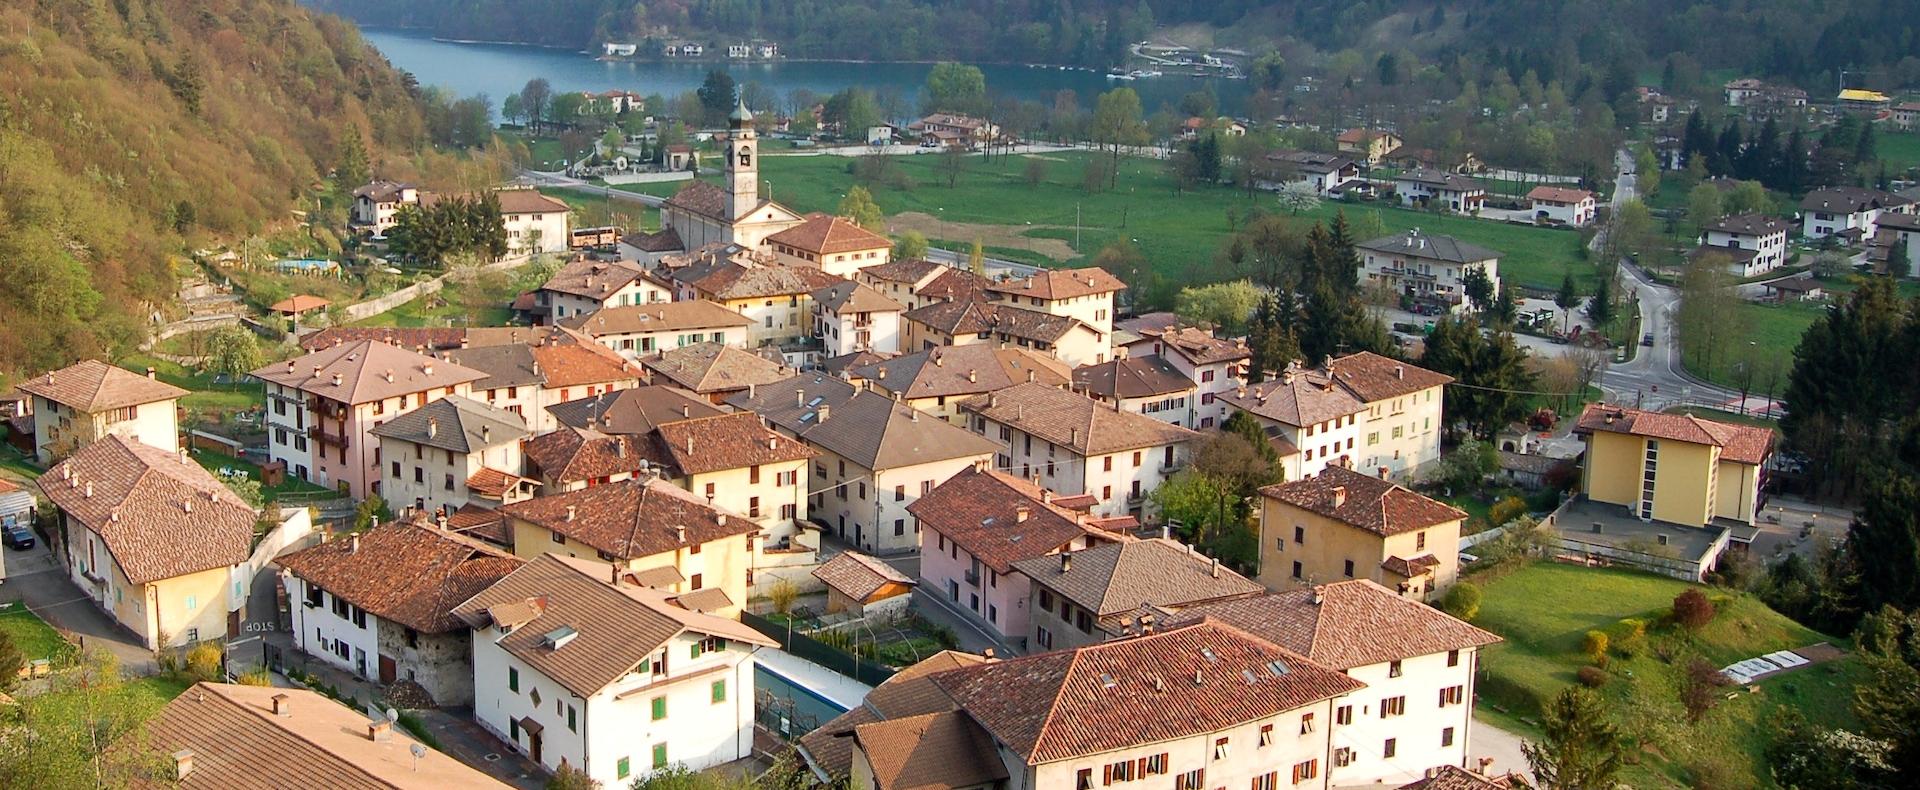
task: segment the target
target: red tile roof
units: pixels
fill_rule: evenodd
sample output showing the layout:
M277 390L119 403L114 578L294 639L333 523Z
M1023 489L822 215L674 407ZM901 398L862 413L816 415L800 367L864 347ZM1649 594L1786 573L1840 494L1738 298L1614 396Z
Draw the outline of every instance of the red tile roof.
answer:
M1601 403L1588 404L1576 422L1575 432L1584 434L1599 431L1686 442L1720 447L1722 460L1753 465L1761 464L1771 452L1775 435L1772 429L1721 422L1688 415L1678 415L1647 411Z
M1461 510L1429 498L1384 479L1330 465L1317 475L1297 481L1268 486L1260 489L1264 496L1382 536L1391 536L1463 519L1467 515Z
M1095 456L1124 451L1187 443L1199 437L1197 432L1140 414L1117 410L1117 406L1102 404L1086 396L1037 383L1022 383L997 392L971 398L960 404L961 409L1039 437L1083 456Z
M180 398L190 393L185 390L97 360L84 360L68 367L21 381L17 386L18 390L47 399L86 413L92 413Z
M485 373L373 340L362 340L313 352L285 363L276 363L253 370L251 376L347 404L358 404L477 381L487 377Z
M1010 573L1016 561L1049 555L1080 541L1084 543L1114 541L1117 536L1085 526L1085 515L1051 504L1051 494L1035 484L998 471L971 468L958 473L907 507L925 529L937 531L1000 574Z
M853 551L842 551L813 571L811 575L832 589L840 592L855 601L863 602L888 584L895 584L907 587L915 586L915 581L876 558Z
M332 304L327 300L317 296L303 294L293 296L275 303L269 309L276 312L295 314L317 309L323 309Z
M245 562L250 553L257 513L203 467L185 457L112 433L84 446L36 479L43 494L71 519L96 533L130 582L142 584Z
M1594 194L1586 190L1548 185L1543 185L1534 187L1527 195L1528 200L1532 200L1566 204L1576 204L1593 198Z
M891 248L892 244L887 238L871 232L849 219L817 212L807 215L800 224L768 236L764 243L785 245L820 255Z
M1117 292L1128 287L1118 278L1098 266L1078 269L1058 270L1042 270L1030 276L991 283L987 289L993 293L1033 297L1045 300L1057 300Z
M498 510L504 514L544 528L619 558L639 558L757 531L759 526L746 517L712 508L700 498L656 477L622 481L505 505Z
M806 444L768 429L752 412L733 412L716 416L671 422L658 426L655 431L661 454L665 455L678 475L682 476L809 459L818 454Z
M279 557L275 562L283 569L375 615L423 633L445 633L465 626L451 613L454 607L524 564L524 560L471 538L422 524L388 523L357 536L343 537Z
M1299 589L1247 598L1202 604L1180 610L1169 622L1173 625L1209 618L1233 624L1271 642L1304 655L1320 663L1340 670L1498 643L1503 639L1422 603L1410 600L1371 580L1359 579L1323 585L1316 589Z

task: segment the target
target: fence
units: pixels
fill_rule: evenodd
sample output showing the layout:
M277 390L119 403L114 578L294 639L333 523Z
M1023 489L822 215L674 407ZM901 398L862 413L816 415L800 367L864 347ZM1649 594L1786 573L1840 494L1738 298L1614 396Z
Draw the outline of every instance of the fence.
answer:
M741 619L744 624L779 642L782 650L869 685L877 685L896 674L896 669L849 654L804 634L796 632L787 625L747 612L741 612Z

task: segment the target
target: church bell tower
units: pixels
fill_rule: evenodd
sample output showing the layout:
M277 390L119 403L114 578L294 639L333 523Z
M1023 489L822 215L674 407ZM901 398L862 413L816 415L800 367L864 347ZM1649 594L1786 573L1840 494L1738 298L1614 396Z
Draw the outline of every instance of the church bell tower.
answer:
M726 146L727 201L726 218L730 223L741 221L758 206L757 147L752 115L742 100L729 116L730 131Z

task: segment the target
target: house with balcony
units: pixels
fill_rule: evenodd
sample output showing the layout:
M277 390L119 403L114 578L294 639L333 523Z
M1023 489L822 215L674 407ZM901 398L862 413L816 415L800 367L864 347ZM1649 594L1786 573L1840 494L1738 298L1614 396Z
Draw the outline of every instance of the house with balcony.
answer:
M1368 352L1330 359L1323 368L1308 370L1294 362L1272 379L1221 396L1228 407L1251 414L1265 427L1269 441L1280 454L1285 480L1297 480L1333 466L1375 471L1410 480L1420 467L1439 459L1445 387L1452 377Z
M707 611L672 592L653 585L644 571L556 553L540 556L456 606L453 613L472 630L475 721L546 771L567 765L606 787L634 782L674 768L702 770L750 757L753 751L755 650L778 644L734 620Z
M988 298L993 302L1077 320L1093 328L1104 340L1112 333L1115 296L1126 288L1126 284L1100 267L1087 267L1076 269L1044 269L1027 276L988 282L987 288Z
M389 181L377 180L354 189L350 221L352 225L375 236L383 237L396 224L396 215L403 206L416 205L419 201L420 190L415 185Z
M1092 496L1091 513L1100 518L1145 517L1151 508L1147 495L1186 465L1197 432L1148 416L1124 411L1081 394L1035 383L1026 383L964 401L959 407L969 429L995 445L994 465L1064 495Z
M1573 227L1585 227L1595 220L1597 212L1595 195L1590 191L1563 186L1542 185L1533 188L1527 195L1536 223Z
M383 497L392 507L447 514L469 505L493 508L533 497L539 482L523 475L522 441L530 435L523 420L515 413L462 396L446 396L374 427L370 433L379 440L384 461L379 482Z
M1501 288L1498 266L1501 253L1457 240L1453 237L1423 233L1416 227L1405 233L1359 242L1355 247L1361 258L1362 283L1382 285L1408 297L1417 305L1424 305L1455 314L1483 309L1486 305L1476 305L1466 292L1467 279L1477 273L1486 277L1491 287L1488 293L1497 295Z
M1829 186L1810 191L1800 202L1801 235L1813 239L1838 235L1852 244L1875 238L1879 218L1885 214L1914 214L1914 201L1897 194L1870 188L1843 186Z
M1260 582L1273 591L1302 588L1348 579L1370 579L1414 601L1434 602L1458 576L1458 540L1465 513L1378 476L1365 474L1332 465L1309 477L1260 489Z
M811 518L840 538L868 553L893 554L921 547L920 523L911 506L957 473L989 461L994 451L993 443L952 424L875 392L860 392L835 403L824 401L796 415L800 439L819 452L813 467Z
M342 671L388 686L402 680L419 685L439 705L464 706L473 703L472 633L452 612L455 606L522 566L525 561L487 543L439 528L423 517L411 521L390 523L277 557L289 605L294 648Z
M901 317L905 307L872 287L853 282L843 282L817 290L810 294L814 310L815 332L823 347L822 356L837 357L863 351L889 355L900 353L902 346Z
M1352 128L1343 131L1336 136L1336 147L1339 152L1348 154L1370 166L1376 165L1403 145L1403 140L1394 132L1378 129Z
M20 381L15 389L31 398L26 415L31 417L33 452L41 464L50 464L107 435L121 435L168 452L179 451L178 400L189 393L185 390L157 380L151 367L144 376L97 360L83 360L68 367Z
M1113 359L1104 363L1079 367L1073 371L1073 389L1101 403L1187 428L1198 427L1194 414L1198 402L1197 385L1165 359L1156 355Z
M1476 214L1486 201L1485 186L1473 178L1450 172L1421 168L1417 168L1400 173L1395 179L1395 186L1401 205L1411 208L1430 208L1457 214Z
M1196 385L1193 419L1189 427L1203 429L1215 427L1231 412L1218 398L1242 385L1247 376L1251 355L1244 338L1220 338L1206 328L1182 325L1176 317L1169 314L1155 314L1130 320L1120 329L1137 337L1124 345L1127 357L1157 356L1172 366Z
M656 304L674 300L671 286L656 279L649 270L632 261L604 261L582 258L568 263L534 292L535 313L546 322L556 322L563 319L586 315L608 307Z
M631 360L668 350L709 342L747 348L752 342L754 320L715 302L697 299L623 307L605 308L588 315L562 319L558 326L581 334Z
M266 389L269 457L284 463L290 475L324 487L337 488L358 499L378 493L383 467L379 439L372 434L373 428L446 396L470 396L472 383L488 377L483 372L374 340L343 343L252 371L251 376L262 381Z

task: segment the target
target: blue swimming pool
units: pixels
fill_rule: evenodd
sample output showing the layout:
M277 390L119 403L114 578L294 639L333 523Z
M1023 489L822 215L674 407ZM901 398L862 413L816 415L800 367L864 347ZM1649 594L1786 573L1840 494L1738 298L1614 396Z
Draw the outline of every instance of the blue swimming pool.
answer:
M762 665L755 664L755 714L760 723L788 738L797 738L845 712L845 709Z

